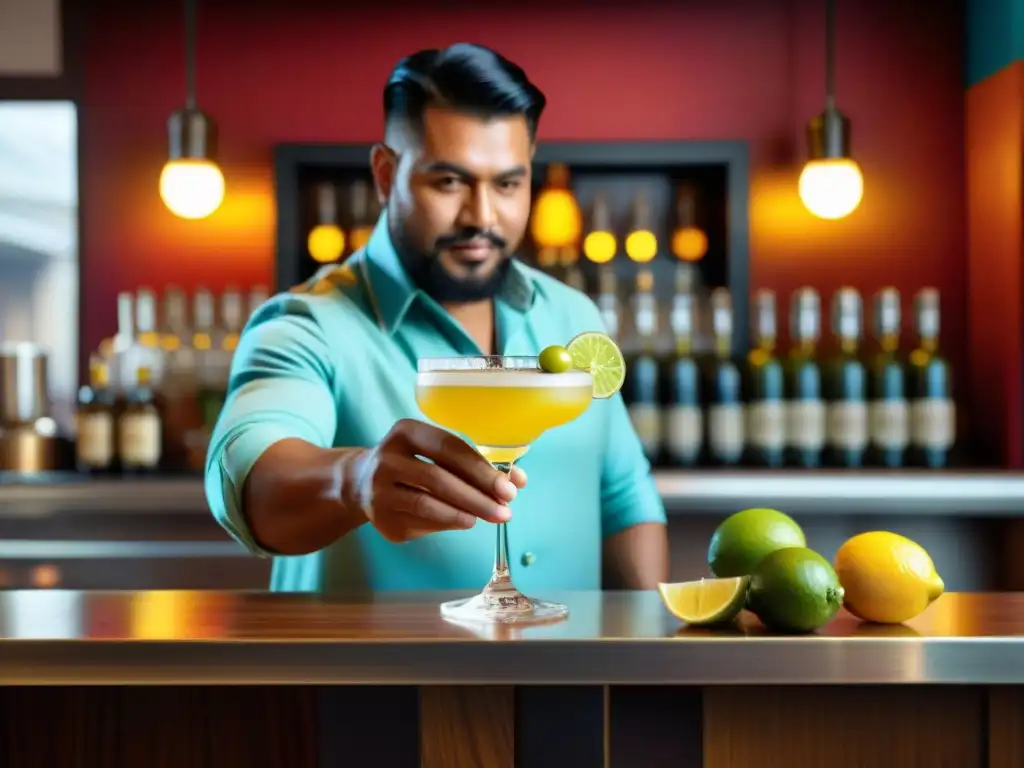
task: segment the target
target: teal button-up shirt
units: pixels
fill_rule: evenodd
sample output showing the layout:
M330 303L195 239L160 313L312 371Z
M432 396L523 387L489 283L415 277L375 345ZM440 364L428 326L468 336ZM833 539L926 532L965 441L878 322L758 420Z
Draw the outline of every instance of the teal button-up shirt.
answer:
M248 528L241 510L242 487L257 458L278 439L298 438L322 447L373 446L402 418L424 418L414 398L419 357L478 355L482 350L442 307L412 284L393 248L383 215L367 247L339 266L325 268L306 284L272 299L250 318L234 357L227 400L212 438L206 465L205 492L214 516L234 537L258 555L274 557L271 589L283 591L477 589L487 583L493 559L495 528L482 522L470 530L435 533L408 543L389 543L367 524L319 552L303 556L278 556L260 550ZM664 509L620 395L607 400L595 400L583 417L543 435L519 462L530 478L514 503L509 529L510 556L517 586L529 595L557 589L600 589L601 538L642 522L665 522ZM603 328L598 310L589 297L517 261L494 304L499 352L505 355L535 355L547 345L567 343L576 333Z

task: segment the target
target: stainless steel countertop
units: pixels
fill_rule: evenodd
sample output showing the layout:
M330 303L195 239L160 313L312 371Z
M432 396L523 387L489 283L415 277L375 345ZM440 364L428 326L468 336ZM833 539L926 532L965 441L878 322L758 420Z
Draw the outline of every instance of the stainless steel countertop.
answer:
M562 623L530 628L471 628L448 623L439 617L437 603L453 595L438 593L378 593L365 602L323 597L264 593L184 592L90 593L64 591L0 592L0 685L125 684L603 684L731 685L736 684L1024 684L1024 594L965 593L945 595L910 624L889 627L863 624L845 613L816 635L796 637L771 636L747 613L735 629L717 631L685 629L665 611L656 593L581 593L544 594L570 605L570 618Z
M655 472L655 481L671 513L716 514L732 512L752 505L778 507L795 514L835 515L850 514L915 514L937 516L1015 516L1024 514L1024 473L992 471L981 472L886 471L662 471ZM155 514L178 513L208 514L201 481L197 478L138 480L87 480L59 476L60 482L11 483L0 477L0 517L28 518L58 514Z

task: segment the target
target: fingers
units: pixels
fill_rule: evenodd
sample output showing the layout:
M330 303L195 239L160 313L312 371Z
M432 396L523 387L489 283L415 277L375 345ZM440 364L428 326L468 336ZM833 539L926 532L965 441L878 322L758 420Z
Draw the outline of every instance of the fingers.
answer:
M451 505L426 491L406 487L396 486L388 496L385 502L393 512L399 513L395 521L396 527L405 528L407 533L415 531L430 532L439 530L472 528L476 522L476 517Z
M402 485L420 491L425 491L427 496L435 497L447 507L464 512L489 522L505 522L512 516L509 508L499 502L493 497L472 486L439 464L431 464L419 459L393 454L386 458L389 475ZM406 510L415 514L420 514L415 510ZM433 512L433 506L425 512Z
M514 466L509 474L509 478L516 488L521 490L527 485L527 475L524 470L517 466Z
M410 419L405 419L398 422L392 430L392 436L405 441L413 453L428 459L482 492L493 496L500 501L509 502L515 498L517 491L515 484L503 473L498 471L471 446L459 437L433 425Z

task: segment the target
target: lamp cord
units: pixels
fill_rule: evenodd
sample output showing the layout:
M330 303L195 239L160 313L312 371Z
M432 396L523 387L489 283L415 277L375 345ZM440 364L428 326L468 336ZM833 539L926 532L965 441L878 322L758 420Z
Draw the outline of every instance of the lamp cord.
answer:
M196 110L196 0L185 0L185 54L186 92L186 108L190 110Z
M826 21L825 25L826 39L826 110L834 110L836 105L835 92L835 59L836 37L836 0L826 0Z

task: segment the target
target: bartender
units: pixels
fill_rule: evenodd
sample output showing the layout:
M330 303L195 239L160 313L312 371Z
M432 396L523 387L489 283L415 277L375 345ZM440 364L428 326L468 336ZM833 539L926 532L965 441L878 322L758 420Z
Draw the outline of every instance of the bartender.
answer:
M494 523L506 520L517 584L523 589L589 589L610 588L649 589L668 577L668 552L664 509L621 396L594 402L586 415L539 438L509 476L497 471L465 441L423 420L415 401L417 358L489 354L535 355L547 345L564 344L578 333L603 327L597 308L585 295L513 258L525 234L531 207L531 169L537 127L547 99L518 66L492 51L476 45L458 44L415 53L399 61L383 90L385 133L368 158L383 211L368 245L341 265L328 265L305 284L269 300L251 319L236 350L228 395L207 456L205 490L214 516L232 535L258 555L274 558L271 589L289 591L479 589L493 557Z

